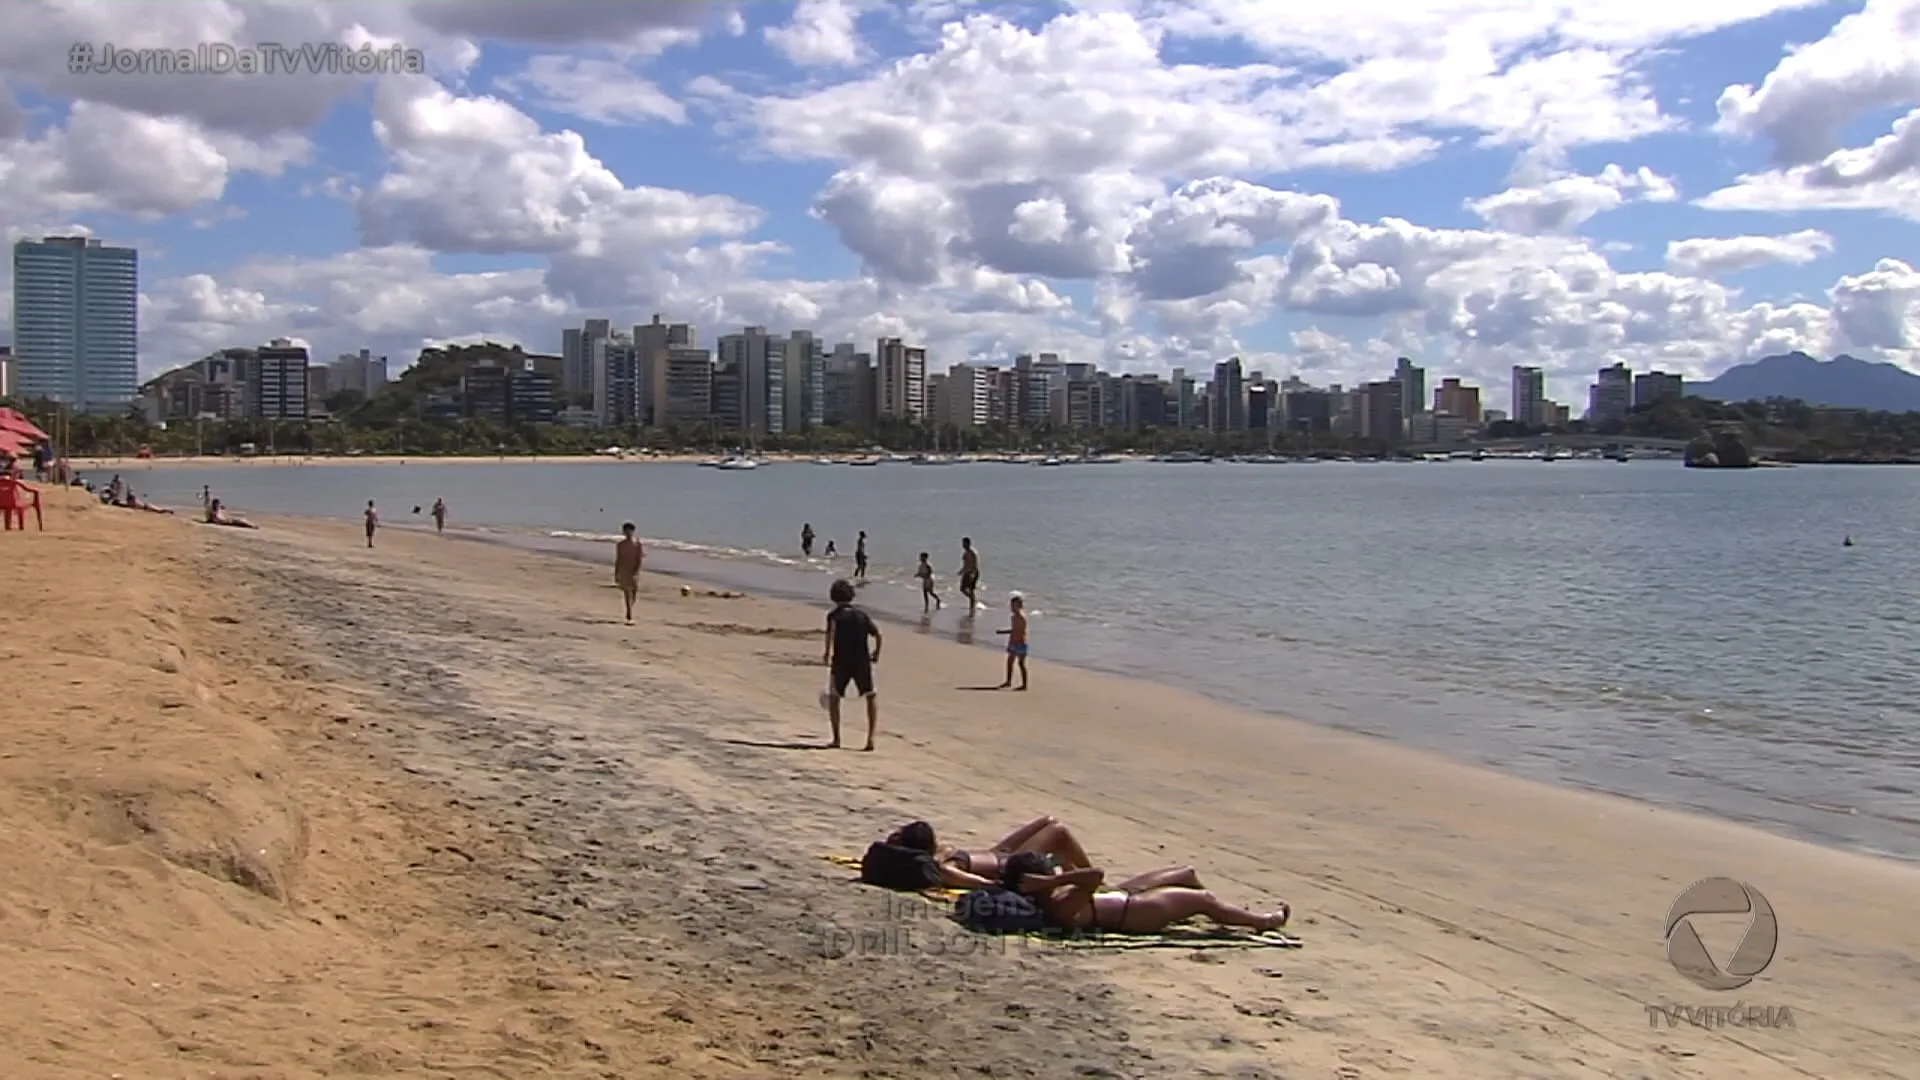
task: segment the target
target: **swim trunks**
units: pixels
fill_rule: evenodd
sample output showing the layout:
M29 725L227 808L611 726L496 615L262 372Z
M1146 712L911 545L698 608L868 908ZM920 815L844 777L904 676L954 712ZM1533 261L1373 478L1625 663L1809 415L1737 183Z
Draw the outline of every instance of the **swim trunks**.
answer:
M979 580L979 574L976 572L963 572L960 578L960 582L959 587L962 592L969 592L973 591L977 588Z
M1016 657L1024 658L1028 655L1029 647L1027 643L1021 642L1016 643L1010 642L1007 647L1007 651L1008 655Z

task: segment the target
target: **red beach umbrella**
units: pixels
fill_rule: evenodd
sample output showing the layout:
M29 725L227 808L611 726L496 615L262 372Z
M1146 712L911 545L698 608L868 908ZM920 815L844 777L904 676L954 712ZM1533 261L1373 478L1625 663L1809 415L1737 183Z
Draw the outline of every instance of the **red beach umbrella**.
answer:
M0 407L0 431L10 432L24 437L30 440L47 440L47 434L24 415L10 408Z

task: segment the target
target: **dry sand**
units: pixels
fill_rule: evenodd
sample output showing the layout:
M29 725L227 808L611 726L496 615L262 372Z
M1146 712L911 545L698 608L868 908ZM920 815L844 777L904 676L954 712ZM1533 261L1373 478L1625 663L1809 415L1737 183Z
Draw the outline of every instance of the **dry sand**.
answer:
M0 1076L580 1075L782 1076L1499 1077L1913 1077L1920 1057L1920 871L1598 795L1559 791L1148 685L1036 663L1031 693L980 692L1001 674L995 655L899 627L889 632L880 753L820 752L818 611L754 598L683 597L675 580L646 578L640 626L621 626L607 568L393 528L368 552L350 525L281 522L247 533L93 507L57 515L47 536L0 536L0 598L37 614L7 659L18 686L2 796L19 838L0 858L0 989L25 1004L0 1023ZM1039 812L1067 818L1105 866L1194 863L1228 900L1292 903L1306 949L1007 949L1003 954L859 886L825 861L914 816L977 844ZM1664 962L1663 917L1682 887L1714 873L1752 881L1779 912L1782 942L1772 967L1737 993L1695 989ZM1724 1007L1791 1008L1793 1029L1650 1023L1647 1006ZM1702 929L1720 957L1738 925Z

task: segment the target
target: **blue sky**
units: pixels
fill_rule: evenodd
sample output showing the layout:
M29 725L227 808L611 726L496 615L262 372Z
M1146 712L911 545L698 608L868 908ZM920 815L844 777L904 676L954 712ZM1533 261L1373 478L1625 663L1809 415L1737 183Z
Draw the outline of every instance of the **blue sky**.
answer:
M1510 363L1547 366L1554 396L1575 400L1593 369L1618 360L1701 376L1785 347L1911 363L1920 357L1920 278L1912 271L1920 177L1871 149L1920 103L1912 2L1862 5L1756 0L1746 11L1689 13L1634 6L1553 18L1526 4L1360 3L1275 24L1272 7L1231 0L884 6L858 0L608 7L558 0L538 19L479 0L256 5L187 0L119 6L110 24L85 3L34 9L19 46L0 49L0 217L13 236L76 227L143 249L143 369L151 373L215 348L291 333L324 354L371 346L404 359L428 342L485 335L555 351L562 328L590 315L639 322L656 310L716 334L747 320L861 341L899 332L928 343L935 365L1048 349L1142 371L1243 356L1269 371L1352 383L1404 354L1487 383L1501 398ZM49 61L73 41L189 44L207 37L218 26L233 40L395 40L426 51L433 76L313 81L312 90L205 76L69 77ZM127 147L129 161L103 164L101 146Z

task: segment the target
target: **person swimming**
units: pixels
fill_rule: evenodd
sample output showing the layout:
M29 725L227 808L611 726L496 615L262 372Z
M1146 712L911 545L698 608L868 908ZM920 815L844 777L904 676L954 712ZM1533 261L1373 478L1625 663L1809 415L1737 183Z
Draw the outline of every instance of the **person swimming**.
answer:
M1219 925L1267 931L1286 926L1291 910L1283 903L1276 912L1261 914L1227 904L1202 887L1191 868L1153 872L1108 887L1103 870L1093 867L1055 870L1041 854L1020 851L1008 857L999 877L1001 886L1034 899L1049 924L1060 929L1074 931L1092 930L1123 934L1152 934L1199 915Z

